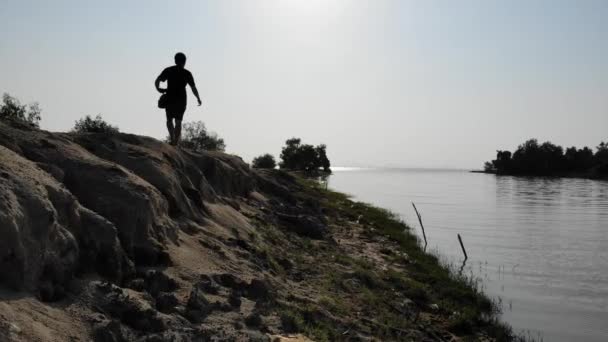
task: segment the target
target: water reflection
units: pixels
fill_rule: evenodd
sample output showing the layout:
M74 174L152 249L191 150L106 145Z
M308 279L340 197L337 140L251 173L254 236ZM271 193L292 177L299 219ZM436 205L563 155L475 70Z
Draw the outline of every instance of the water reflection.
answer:
M390 209L398 213L419 233L421 228L409 202L414 202L423 216L429 248L438 250L448 263L453 263L462 274L473 274L483 280L483 287L489 294L500 297L505 306L504 318L517 329L543 334L545 341L604 341L608 331L608 248L608 182L578 179L534 178L485 175L451 171L389 169L337 172L329 179L329 187L355 195L359 199ZM461 233L469 256L468 263L462 264L463 257L456 235Z

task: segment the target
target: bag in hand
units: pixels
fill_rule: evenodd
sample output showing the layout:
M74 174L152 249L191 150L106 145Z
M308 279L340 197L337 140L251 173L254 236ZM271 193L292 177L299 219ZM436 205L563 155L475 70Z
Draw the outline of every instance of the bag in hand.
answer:
M158 107L163 109L167 107L168 99L168 97L166 93L165 93L161 95L158 101Z

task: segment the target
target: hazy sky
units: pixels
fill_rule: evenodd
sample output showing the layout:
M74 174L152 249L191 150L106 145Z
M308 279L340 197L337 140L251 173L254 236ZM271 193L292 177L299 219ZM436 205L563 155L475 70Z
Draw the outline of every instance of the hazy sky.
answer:
M8 92L25 102L38 101L43 109L42 128L55 131L69 130L81 116L100 114L123 131L162 138L166 136L164 112L156 107L158 95L152 83L163 68L172 64L174 52L183 51L202 95L203 107L196 107L192 93L184 121L201 120L226 140L228 152L239 154L248 162L253 156L268 152L278 155L285 140L295 135L310 144L326 143L332 165L481 168L483 161L494 158L496 149L513 149L527 138L535 137L564 145L595 146L602 140L608 140L608 0L442 1L323 0L59 1L0 0L0 92Z

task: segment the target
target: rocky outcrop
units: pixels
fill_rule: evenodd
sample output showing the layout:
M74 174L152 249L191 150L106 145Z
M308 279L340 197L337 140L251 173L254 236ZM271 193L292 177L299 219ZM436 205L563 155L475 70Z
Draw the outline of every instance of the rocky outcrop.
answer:
M133 265L126 256L117 237L117 231L113 224L98 214L80 205L78 201L60 182L44 171L35 163L24 158L0 145L0 280L16 289L36 291L42 299L51 300L62 296L73 274L80 269L91 269L111 279L119 281L133 270Z
M225 290L227 275L217 282L209 278L183 290L190 291L190 300L175 295L181 290L178 283L159 268L174 264L169 249L179 245L179 234L202 234L209 225L223 224L231 235L247 224L235 209L247 201L251 192L256 190L258 181L271 184L272 180L254 172L238 157L222 153L180 150L151 138L127 134L74 134L52 133L16 124L0 122L0 286L31 293L44 302L61 300L71 293L82 298L89 293L86 306L101 308L103 317L93 323L92 336L100 341L130 340L144 333L155 341L168 333L166 314L181 318L174 324L186 330L189 321L200 322L212 311L240 310L242 295L253 299L268 296L270 291L264 282L247 283L239 280ZM110 281L99 285L78 285L88 274ZM212 292L217 296L226 296L225 302L209 302L203 293ZM220 251L223 247L211 237L201 240ZM129 295L128 291L146 294L142 297ZM242 238L232 238L248 245ZM210 223L215 217L219 223Z
M131 275L134 265L159 265L171 263L166 251L166 242L175 240L179 229L190 231L197 230L207 217L205 202L221 201L224 196L246 196L253 189L255 180L246 164L237 157L216 153L199 153L178 150L154 139L126 134L107 135L101 134L58 134L0 123L1 197L0 203L1 243L0 272L6 283L16 288L44 288L45 297L57 297L62 290L59 286L54 292L48 284L62 283L64 287L74 272L91 270L118 282Z

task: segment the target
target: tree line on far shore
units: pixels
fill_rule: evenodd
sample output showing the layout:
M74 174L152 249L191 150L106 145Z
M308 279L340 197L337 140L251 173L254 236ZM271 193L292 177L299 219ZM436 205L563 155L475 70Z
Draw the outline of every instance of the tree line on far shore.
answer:
M551 176L575 176L604 177L608 176L608 142L602 142L596 147L595 152L589 147L577 148L573 146L565 149L550 142L538 143L537 139L530 139L518 146L515 152L498 150L496 159L485 163L484 167L485 171L499 174L520 175Z

